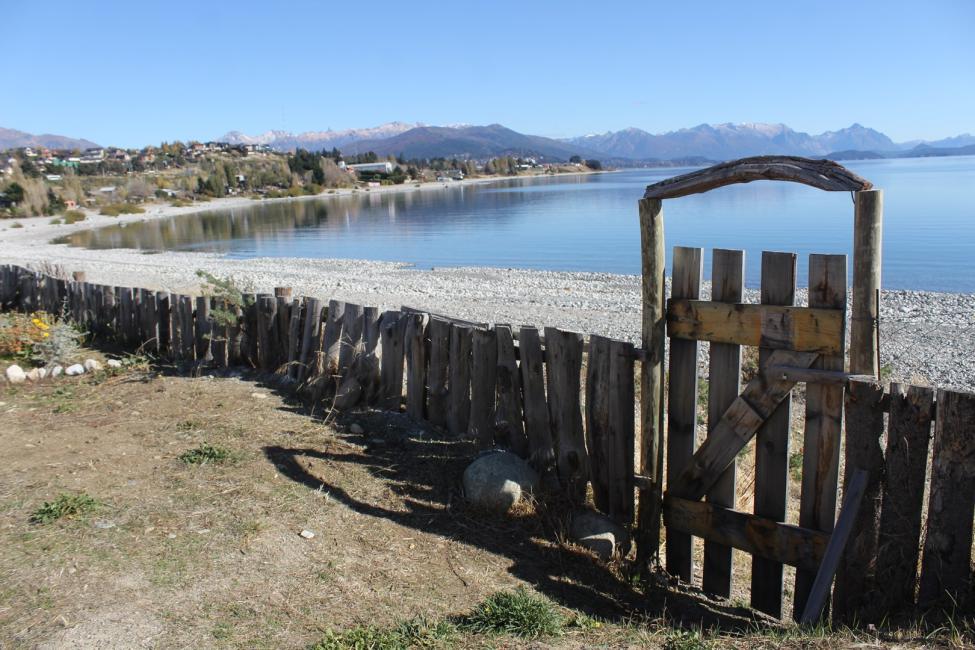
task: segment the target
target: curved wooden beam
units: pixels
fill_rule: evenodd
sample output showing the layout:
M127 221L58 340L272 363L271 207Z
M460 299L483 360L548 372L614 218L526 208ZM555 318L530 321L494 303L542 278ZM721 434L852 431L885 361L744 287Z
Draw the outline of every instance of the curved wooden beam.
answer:
M801 183L827 191L858 191L873 188L872 184L836 162L828 160L820 160L791 156L758 156L726 162L701 170L663 180L647 187L644 198L649 199L673 198L707 191L731 184L752 182L758 180L775 180Z

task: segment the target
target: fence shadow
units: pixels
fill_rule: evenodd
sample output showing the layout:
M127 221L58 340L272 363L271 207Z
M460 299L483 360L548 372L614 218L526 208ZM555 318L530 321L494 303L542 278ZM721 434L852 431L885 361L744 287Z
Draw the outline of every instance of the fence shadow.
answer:
M562 605L614 622L667 618L668 624L719 629L730 632L745 631L770 621L746 609L716 603L692 593L676 592L665 584L635 587L627 579L627 565L606 565L584 550L557 541L562 538L564 503L537 502L534 512L513 516L494 515L471 509L464 502L459 490L461 474L476 452L471 442L447 438L402 415L367 410L340 418L346 422L357 421L364 429L364 434L340 433L335 434L363 450L346 453L327 452L313 447L264 447L264 454L283 476L315 490L320 490L359 514L389 520L399 525L452 539L511 559L510 574L532 584L540 592ZM353 497L327 476L313 473L299 461L304 457L360 466L390 487L403 501L394 509Z

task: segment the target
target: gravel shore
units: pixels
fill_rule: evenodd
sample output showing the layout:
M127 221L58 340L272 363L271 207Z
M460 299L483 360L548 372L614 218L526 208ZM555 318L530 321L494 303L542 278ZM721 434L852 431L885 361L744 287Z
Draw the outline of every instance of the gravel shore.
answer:
M374 261L266 258L234 261L205 253L166 252L149 254L132 250L89 250L48 243L54 238L81 229L160 218L191 212L253 204L249 199L226 199L184 208L153 206L144 214L111 218L90 213L85 222L72 225L52 225L49 218L19 219L20 229L10 221L0 221L0 262L36 267L43 263L59 264L67 271L85 271L91 282L191 293L200 289L196 269L205 269L216 276L231 277L248 290L268 292L275 286L292 286L296 294L343 300L382 308L415 307L474 321L551 326L636 341L640 334L640 280L638 276L483 268L443 268L420 270L406 265ZM885 376L893 380L975 391L975 295L894 290L883 293L881 321L881 361ZM746 291L745 302L758 302L758 291ZM799 290L798 304L805 304L805 290Z

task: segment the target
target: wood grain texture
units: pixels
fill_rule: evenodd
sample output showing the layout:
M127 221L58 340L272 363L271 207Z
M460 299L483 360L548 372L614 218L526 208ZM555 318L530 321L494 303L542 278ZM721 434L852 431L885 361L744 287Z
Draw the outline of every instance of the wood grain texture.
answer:
M375 404L379 394L381 353L380 336L381 317L377 307L365 307L363 314L363 349L362 362L357 372L362 390L362 397L364 402L370 405Z
M641 398L639 445L638 453L640 474L650 479L651 484L639 490L637 534L637 565L642 571L659 552L663 480L664 418L664 396L663 365L666 339L665 250L663 203L658 199L644 199L638 202L641 237L641 297L642 307L641 350L644 356L641 365Z
M317 365L319 371L315 374L323 374L328 377L333 376L339 372L339 368L342 343L342 334L346 305L343 301L331 300L328 303L320 346L321 358Z
M589 454L594 502L597 508L625 527L632 523L634 508L634 437L635 433L633 345L594 335L590 337L586 377L586 441Z
M471 383L471 369L472 327L459 324L450 324L448 403L448 431L455 436L467 433L470 417L471 395L470 389Z
M288 330L287 363L288 370L287 375L291 381L297 381L300 369L300 357L302 349L302 339L304 310L302 302L299 298L295 298L292 303L289 316Z
M772 561L815 570L824 554L829 538L827 534L790 525L705 502L687 500L669 495L665 499L664 514L668 531L672 529L713 540L723 546L732 547Z
M493 447L495 440L496 392L497 384L497 343L495 330L477 328L473 330L472 339L471 401L468 431L475 439L479 447L483 449Z
M878 338L880 305L879 300L879 291L881 287L883 205L883 190L858 191L855 196L852 310L850 341L850 372L879 378Z
M299 357L297 380L300 384L304 384L315 374L319 350L317 345L321 338L321 314L322 308L321 301L315 298L305 298L303 311L304 315L301 350Z
M844 349L845 314L842 308L827 309L761 304L762 305L690 300L671 300L668 305L668 333L669 337L779 349L820 352L827 354L841 354Z
M970 611L972 575L973 510L975 503L975 394L938 390L927 526L918 599L920 606L926 608L942 605L953 610Z
M758 180L771 180L797 182L827 191L855 191L869 189L873 184L835 162L792 156L756 156L726 162L701 170L670 178L648 186L644 195L644 199L666 199L704 192L731 184L752 182Z
M528 443L528 461L541 474L552 469L555 459L552 435L545 392L543 352L538 330L530 327L522 327L519 332L519 345L521 382L523 387L525 430Z
M697 340L671 338L668 395L667 479L668 490L689 464L694 453L696 442L699 346ZM671 297L676 300L685 299L699 299L703 270L703 251L699 248L675 247L673 251ZM691 535L678 531L668 531L666 546L666 568L667 572L690 584L693 572Z
M426 324L429 318L424 314L409 313L405 315L406 321L405 338L407 373L406 400L406 413L417 420L424 420L426 413L426 360L427 356L426 341Z
M844 490L848 489L851 478L857 470L865 471L868 477L863 499L846 548L838 567L833 596L834 619L840 621L860 620L864 623L875 622L863 620L860 615L868 612L873 595L873 565L877 552L884 458L880 440L884 431L883 386L877 383L853 381L849 384L845 401L846 439L844 477Z
M840 513L823 557L808 595L805 607L798 620L802 624L811 624L823 616L830 587L853 529L867 482L867 473L862 470L855 470L846 488Z
M447 428L448 400L449 360L450 352L450 323L437 317L431 317L428 328L429 344L429 369L427 381L428 385L428 420L435 426L442 428Z
M274 368L276 351L274 345L273 329L276 319L277 302L272 294L258 294L256 298L256 313L257 317L256 326L258 367L263 373L271 372Z
M210 314L211 304L211 298L204 296L197 296L195 299L195 352L197 361L204 363L212 362L211 344L212 346L213 324Z
M497 340L497 413L496 424L498 437L507 444L509 449L523 458L529 458L529 446L525 431L523 415L521 377L516 356L512 331L510 327L505 325L497 325L495 329Z
M835 519L839 464L843 419L844 384L806 384L805 426L802 453L802 482L800 498L799 526L828 533L832 531ZM842 255L814 255L809 255L809 307L841 310L844 314L847 298L847 270L846 257ZM816 571L799 570L796 574L793 616L797 620L804 611L808 594L816 577ZM822 354L814 365L814 370L821 371L843 372L845 362L845 337L842 329L836 338L841 350L838 354Z
M577 502L584 501L590 471L588 454L585 445L581 404L581 372L583 348L583 336L578 333L564 331L550 327L545 329L547 388L550 424L556 451L556 465L560 483L568 498Z
M379 407L384 410L399 412L402 396L403 388L406 318L398 311L388 311L383 314L380 327L381 355L381 385Z
M740 392L741 367L741 346L733 344L714 342L710 344L708 387L708 433L714 431L723 414L734 401ZM742 299L744 283L744 252L739 250L714 249L712 256L712 301L718 302L737 303ZM704 547L704 562L701 588L707 593L725 598L730 598L732 583L732 547L706 537ZM733 460L731 464L721 475L706 495L708 503L725 508L735 509L736 466Z
M791 392L786 394L759 429L756 436L756 450L754 500L754 514L780 522L785 520L789 489L789 436L791 425ZM792 305L795 300L796 278L796 257L795 253L762 252L761 303L768 305ZM752 557L751 604L755 608L777 618L782 617L783 564L758 557ZM759 368L766 367L775 350L767 345L764 337L759 352Z
M929 444L932 434L932 410L935 392L930 388L893 383L890 387L890 402L885 459L886 473L882 501L876 573L876 583L885 587L878 590L875 610L888 613L909 610L914 605L917 582L923 500Z

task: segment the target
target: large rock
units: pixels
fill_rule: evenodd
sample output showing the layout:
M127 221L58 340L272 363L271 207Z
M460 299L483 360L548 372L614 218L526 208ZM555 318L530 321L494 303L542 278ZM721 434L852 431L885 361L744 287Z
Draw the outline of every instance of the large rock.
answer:
M573 514L569 531L571 539L577 544L593 551L603 560L608 560L616 554L624 555L629 551L630 543L630 537L627 530L608 517L598 512L590 510L580 510Z
M466 499L475 506L496 511L506 512L526 494L535 489L539 480L537 473L523 460L512 452L496 451L482 455L474 460L466 469L463 475L463 488Z
M64 370L64 374L68 376L77 376L81 375L85 373L85 368L80 364L74 364L69 366Z
M19 384L24 383L27 379L27 375L20 366L15 364L8 367L5 372L5 375L9 383L14 384Z
M97 361L93 359L88 359L84 361L83 366L85 370L91 372L96 371L101 369L101 364Z

